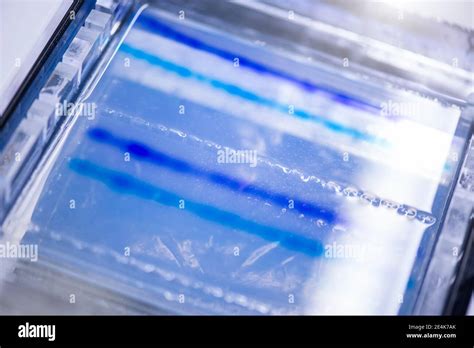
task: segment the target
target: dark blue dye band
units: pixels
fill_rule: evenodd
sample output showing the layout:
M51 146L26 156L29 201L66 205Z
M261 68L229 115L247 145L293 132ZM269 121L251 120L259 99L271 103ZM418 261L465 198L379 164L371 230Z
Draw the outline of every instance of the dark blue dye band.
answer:
M302 214L324 220L330 224L336 223L337 215L333 211L316 205L312 203L298 200L279 193L271 192L257 186L249 184L245 182L219 173L206 170L185 161L179 159L173 158L166 154L151 148L145 144L132 140L121 138L102 128L94 128L87 132L88 136L95 141L108 144L116 147L124 152L129 152L132 157L138 160L148 162L154 165L166 167L176 172L186 174L205 179L213 183L240 193L251 195L258 198L275 203L282 208L287 208L290 199L294 200L294 210Z
M215 79L194 71L188 68L163 59L155 55L151 54L127 44L122 44L120 50L124 53L131 55L137 59L144 60L151 64L173 73L183 78L193 79L210 86L216 89L224 91L230 95L235 96L261 106L267 107L288 115L288 106L271 99L260 96L252 92L232 84ZM303 110L295 108L293 116L305 120L319 124L332 132L343 134L358 140L362 140L371 143L382 145L387 145L383 139L379 139L375 136L351 127L343 125L339 123Z
M154 16L146 11L139 17L136 25L145 30L154 33L158 33L163 36L193 48L199 50L209 53L229 61L233 61L237 56L239 59L239 66L250 69L261 74L268 74L291 82L308 92L322 91L330 94L335 101L348 105L376 113L379 113L380 108L369 103L361 99L355 98L345 94L339 93L332 89L322 86L318 86L311 82L291 75L285 72L264 65L260 63L225 50L218 48L198 39L194 38L174 29L170 26L160 21Z
M318 257L324 254L324 248L321 242L288 231L273 227L267 226L245 219L236 214L232 213L210 206L188 200L126 174L111 170L81 159L72 159L69 163L70 169L79 174L102 182L111 189L122 194L129 194L146 200L150 200L166 206L174 207L178 208L180 200L185 199L185 211L189 212L198 216L203 219L214 222L226 227L239 230L259 237L267 241L278 242L280 246L292 251L299 252L311 257Z

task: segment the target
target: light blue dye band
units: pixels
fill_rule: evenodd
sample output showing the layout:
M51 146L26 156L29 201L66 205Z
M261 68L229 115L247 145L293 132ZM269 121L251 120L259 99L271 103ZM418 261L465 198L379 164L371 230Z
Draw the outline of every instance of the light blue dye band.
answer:
M193 79L210 86L216 89L224 91L230 95L240 98L258 105L273 109L288 115L288 106L280 103L272 99L260 96L252 92L235 85L216 79L194 71L186 67L174 63L124 43L119 50L130 55L137 59L147 61L148 63L187 79ZM381 145L385 145L384 139L380 139L375 136L356 129L325 118L300 109L294 108L294 117L319 124L331 131L349 136L355 139L377 144Z

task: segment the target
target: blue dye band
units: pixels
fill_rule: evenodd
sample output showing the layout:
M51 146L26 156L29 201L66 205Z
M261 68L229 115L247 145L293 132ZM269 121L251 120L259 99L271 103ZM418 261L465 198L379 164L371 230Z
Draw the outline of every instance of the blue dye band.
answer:
M127 44L122 44L120 50L124 53L131 55L137 59L143 60L162 69L175 74L183 78L193 79L219 90L224 91L228 94L248 101L258 105L270 108L288 115L288 106L280 103L272 99L260 96L252 92L232 84L225 82L219 80L194 71L188 68L163 59L155 55L151 54ZM319 124L331 131L349 136L355 139L377 144L384 145L383 139L379 139L375 136L356 129L300 109L295 108L292 116Z
M234 191L254 196L261 199L272 202L283 208L287 207L290 199L294 200L294 210L302 214L324 220L330 224L335 224L337 217L336 213L331 210L318 206L313 203L298 200L279 193L268 191L262 188L228 176L219 173L206 170L185 161L179 159L173 158L166 154L151 148L145 144L132 140L121 138L102 128L92 128L86 133L90 138L95 141L108 144L118 148L123 152L129 152L132 156L138 160L148 162L154 165L165 167L177 172L202 178L220 186L225 187Z
M145 11L139 18L136 25L145 30L153 33L157 33L167 38L175 41L197 50L203 51L232 62L237 56L239 59L239 66L250 69L258 73L271 75L293 83L308 92L322 91L331 95L333 100L348 105L373 112L379 113L380 108L365 101L345 94L339 93L332 89L322 86L318 86L311 82L304 79L298 78L287 73L264 65L260 63L250 59L211 45L201 40L194 38L174 29L170 26L159 20L154 16Z
M324 252L324 248L321 242L285 230L260 224L243 218L236 214L229 212L210 206L185 199L186 205L186 211L196 215L203 219L214 222L223 226L234 229L257 236L265 240L273 242L278 242L280 246L293 251L299 252L311 257L320 257ZM102 182L111 189L122 194L129 194L146 200L150 200L166 206L175 207L179 207L179 201L184 198L123 173L111 170L81 159L72 159L69 163L70 169L79 174Z

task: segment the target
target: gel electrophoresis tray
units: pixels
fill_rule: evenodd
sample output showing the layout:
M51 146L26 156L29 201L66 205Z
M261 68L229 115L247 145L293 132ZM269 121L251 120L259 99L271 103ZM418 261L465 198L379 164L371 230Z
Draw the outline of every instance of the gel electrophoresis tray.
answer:
M55 150L50 168L44 175L32 216L22 243L38 244L41 259L62 267L91 283L147 303L160 310L177 313L250 314L393 314L411 311L407 306L416 294L432 239L437 234L459 164L455 155L462 153L466 135L459 132L461 109L399 90L390 97L374 92L369 99L337 89L314 62L298 61L269 48L263 42L251 43L169 15L152 6L140 11L94 88L83 98L83 108Z

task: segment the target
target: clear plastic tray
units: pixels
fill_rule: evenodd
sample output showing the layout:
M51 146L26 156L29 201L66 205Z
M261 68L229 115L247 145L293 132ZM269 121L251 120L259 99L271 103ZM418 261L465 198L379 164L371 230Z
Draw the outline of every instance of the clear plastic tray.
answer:
M41 176L31 220L22 243L39 245L39 258L62 268L89 282L149 304L153 308L175 313L236 314L393 314L411 311L403 306L413 301L445 209L467 135L460 130L460 108L412 93L369 86L363 81L343 78L314 61L295 59L260 42L249 42L149 6L139 15L93 90L82 102L83 108L52 154L49 169Z

